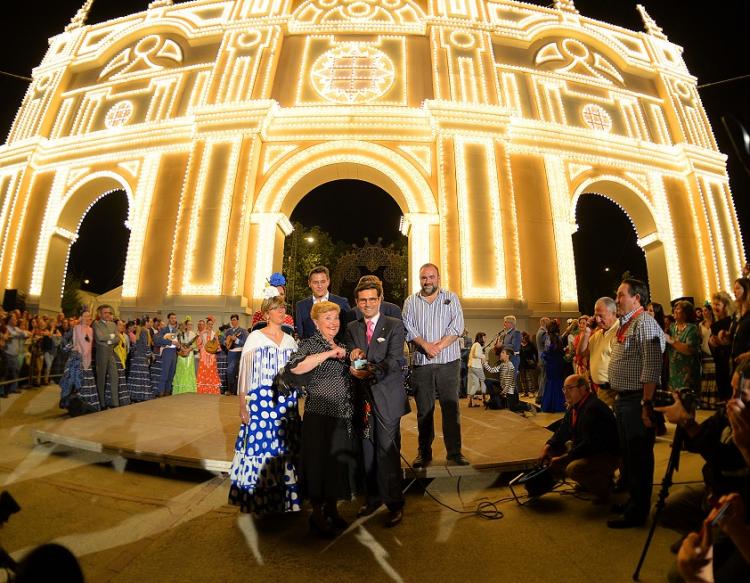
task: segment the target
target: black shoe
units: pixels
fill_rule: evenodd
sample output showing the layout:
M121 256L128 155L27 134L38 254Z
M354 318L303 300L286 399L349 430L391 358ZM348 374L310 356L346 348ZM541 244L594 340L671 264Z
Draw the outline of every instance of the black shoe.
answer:
M451 456L447 458L448 462L453 462L448 465L467 466L471 463L461 454L456 454L458 455Z
M610 511L615 514L624 514L627 508L628 504L627 502L625 503L614 504L610 507Z
M415 458L412 463L412 468L417 469L425 468L429 465L432 460L432 455L426 455L419 453Z
M381 502L371 502L373 503L368 503L360 507L357 513L357 518L369 516L376 512L380 508L382 504Z
M315 520L312 515L309 520L310 531L317 536L323 538L331 539L336 537L336 533L330 525L326 522L323 524L321 524Z
M644 519L640 520L624 517L623 518L611 519L607 521L608 528L615 529L621 529L641 527L645 524L646 520Z
M326 516L327 519L332 527L336 530L343 531L347 529L350 524L339 515L337 514L335 515L330 515Z
M401 523L403 518L403 512L401 508L396 510L391 510L385 523L385 526L389 528L397 525Z

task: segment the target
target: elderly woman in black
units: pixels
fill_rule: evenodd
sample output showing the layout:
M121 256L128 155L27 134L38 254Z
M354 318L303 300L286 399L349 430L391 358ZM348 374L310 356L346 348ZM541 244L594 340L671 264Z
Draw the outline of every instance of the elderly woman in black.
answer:
M355 441L352 424L353 412L351 382L345 348L336 343L335 338L340 326L339 306L329 301L314 303L310 315L317 329L313 336L300 342L298 350L290 356L287 367L294 374L307 376L303 424L300 469L300 481L302 490L312 503L313 513L309 519L312 532L324 537L333 537L337 530L346 528L347 524L339 515L337 509L337 500L350 500L355 492L357 471Z

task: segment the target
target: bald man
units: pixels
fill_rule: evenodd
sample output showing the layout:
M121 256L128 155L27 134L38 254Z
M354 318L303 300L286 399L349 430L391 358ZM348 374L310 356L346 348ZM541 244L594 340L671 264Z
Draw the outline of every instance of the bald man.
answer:
M554 474L560 478L565 477L576 482L595 496L597 501L603 503L608 500L614 471L619 465L619 442L616 422L612 410L598 398L591 388L586 378L580 375L572 375L566 378L563 389L567 410L562 422L553 436L544 447L540 456L540 462L549 464Z

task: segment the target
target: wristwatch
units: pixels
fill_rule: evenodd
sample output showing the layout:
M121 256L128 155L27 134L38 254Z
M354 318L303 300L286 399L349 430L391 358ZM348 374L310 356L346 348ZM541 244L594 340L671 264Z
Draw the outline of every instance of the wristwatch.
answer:
M641 402L640 401L642 407L645 406L647 406L651 408L653 407L653 401L650 399L642 399Z

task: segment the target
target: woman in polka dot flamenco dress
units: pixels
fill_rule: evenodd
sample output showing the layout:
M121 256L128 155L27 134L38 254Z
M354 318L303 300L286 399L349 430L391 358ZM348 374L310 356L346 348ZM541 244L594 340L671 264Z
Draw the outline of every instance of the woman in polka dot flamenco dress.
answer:
M275 288L268 288L261 308L268 322L267 326L250 334L244 346L240 364L238 388L241 424L236 443L231 475L230 503L240 506L242 511L259 515L299 511L301 507L297 476L296 461L298 456L301 427L298 412L298 398L296 390L287 396L276 392L272 385L274 377L286 364L290 354L298 348L294 339L280 329L286 314L286 307Z

